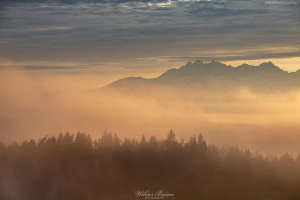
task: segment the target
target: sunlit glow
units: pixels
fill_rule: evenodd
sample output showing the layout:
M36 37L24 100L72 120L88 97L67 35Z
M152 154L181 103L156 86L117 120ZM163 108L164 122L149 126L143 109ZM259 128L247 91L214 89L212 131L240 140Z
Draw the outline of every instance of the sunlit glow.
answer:
M118 94L101 93L99 89L103 82L104 76L100 77L89 73L83 73L64 76L55 73L50 75L42 71L12 71L6 70L0 72L0 89L2 94L0 98L0 124L2 128L2 133L1 137L4 142L21 141L25 139L38 138L44 135L56 135L60 132L71 132L84 131L96 138L106 127L123 137L127 136L139 138L142 133L149 137L154 134L159 138L164 138L166 134L171 128L175 130L179 138L186 138L193 134L203 133L208 141L221 145L239 144L265 153L283 153L283 151L296 152L300 150L296 144L300 143L300 138L298 134L299 124L300 97L299 92L294 92L274 95L256 94L244 89L229 94L215 93L207 93L195 94L190 98L179 95L170 91L167 100L158 93L153 93L151 98L125 96ZM264 143L260 141L272 140L272 143ZM278 142L281 142L281 148L277 147ZM111 80L116 77L110 77L106 81Z

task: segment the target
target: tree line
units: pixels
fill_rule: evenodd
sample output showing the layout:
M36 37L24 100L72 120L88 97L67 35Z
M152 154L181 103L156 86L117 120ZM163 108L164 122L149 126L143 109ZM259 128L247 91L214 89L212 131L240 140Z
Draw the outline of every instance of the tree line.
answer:
M165 140L158 140L154 135L148 139L143 135L140 140L128 138L120 139L117 134L113 134L105 130L101 138L94 140L88 134L79 132L77 134L61 133L56 137L45 137L38 140L25 141L20 144L15 142L7 146L0 142L0 199L7 200L78 200L125 200L146 199L142 196L138 196L136 192L148 191L152 193L160 191L173 195L164 198L166 199L191 200L195 199L214 200L296 200L300 199L300 156L294 157L287 153L279 157L275 156L263 156L258 153L253 153L246 149L242 149L237 146L226 148L217 147L213 144L207 145L202 134L191 136L189 141L177 141L175 132L171 130Z

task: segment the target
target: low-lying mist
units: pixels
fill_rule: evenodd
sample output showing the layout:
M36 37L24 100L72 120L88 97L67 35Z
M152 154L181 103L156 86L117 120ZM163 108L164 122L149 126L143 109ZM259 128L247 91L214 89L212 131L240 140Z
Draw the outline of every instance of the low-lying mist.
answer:
M230 92L215 92L211 91L192 93L177 93L165 87L164 93L151 91L145 96L120 94L115 92L103 92L100 88L100 82L103 82L103 77L99 76L86 74L82 75L75 74L66 76L56 75L48 75L44 72L10 71L1 71L0 76L0 140L7 144L15 141L20 142L31 139L36 139L46 136L56 136L61 132L68 132L75 133L79 131L88 133L94 138L98 138L105 128L117 133L121 138L128 137L139 139L144 135L148 138L153 135L160 139L165 137L170 129L174 130L178 139L188 140L191 134L197 135L201 132L205 137L207 142L222 146L238 145L242 148L247 148L265 154L282 154L288 152L297 155L300 151L299 119L300 101L300 93L296 91L282 94L257 94L243 88Z

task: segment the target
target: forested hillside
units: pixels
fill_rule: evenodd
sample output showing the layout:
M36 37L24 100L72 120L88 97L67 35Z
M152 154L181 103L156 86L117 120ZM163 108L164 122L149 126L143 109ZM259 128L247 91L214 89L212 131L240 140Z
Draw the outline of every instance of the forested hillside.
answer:
M197 136L191 136L190 140L186 142L177 140L175 134L171 129L165 140L158 140L153 136L147 139L143 136L140 140L125 138L121 140L117 135L105 131L101 138L93 141L91 137L85 133L69 134L71 133L61 134L57 137L44 137L37 142L33 140L25 141L21 144L15 143L6 146L1 143L0 148L0 199L7 200L40 200L44 199L63 200L122 200L145 199L145 197L137 195L139 191L148 191L152 193L161 192L174 195L163 198L183 200L195 199L214 200L257 200L295 200L300 199L300 156L294 157L288 154L279 157L273 156L265 157L257 153L253 153L235 146L228 148L220 148L213 145L207 145L201 133Z

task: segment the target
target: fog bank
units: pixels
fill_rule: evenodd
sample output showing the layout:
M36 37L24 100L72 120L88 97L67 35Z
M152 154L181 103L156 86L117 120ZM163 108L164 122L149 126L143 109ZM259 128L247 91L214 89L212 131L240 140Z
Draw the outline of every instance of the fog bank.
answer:
M152 135L156 135L160 139L165 137L170 129L174 129L178 141L183 139L188 140L191 134L203 134L207 142L223 146L235 145L268 154L281 154L288 152L296 154L300 152L299 141L300 143L299 124L300 96L298 92L293 92L281 94L255 94L245 89L236 90L231 93L211 92L193 94L186 96L168 91L168 94L153 94L140 97L114 93L102 93L99 86L104 81L93 75L75 76L77 75L63 76L56 75L42 76L28 71L1 71L0 76L0 137L3 142L8 144L14 141L21 142L25 140L41 138L46 135L50 136L57 135L61 132L68 132L75 133L79 131L88 133L94 138L99 138L105 128L113 132L117 132L121 139L125 136L140 139L143 134L148 138Z

